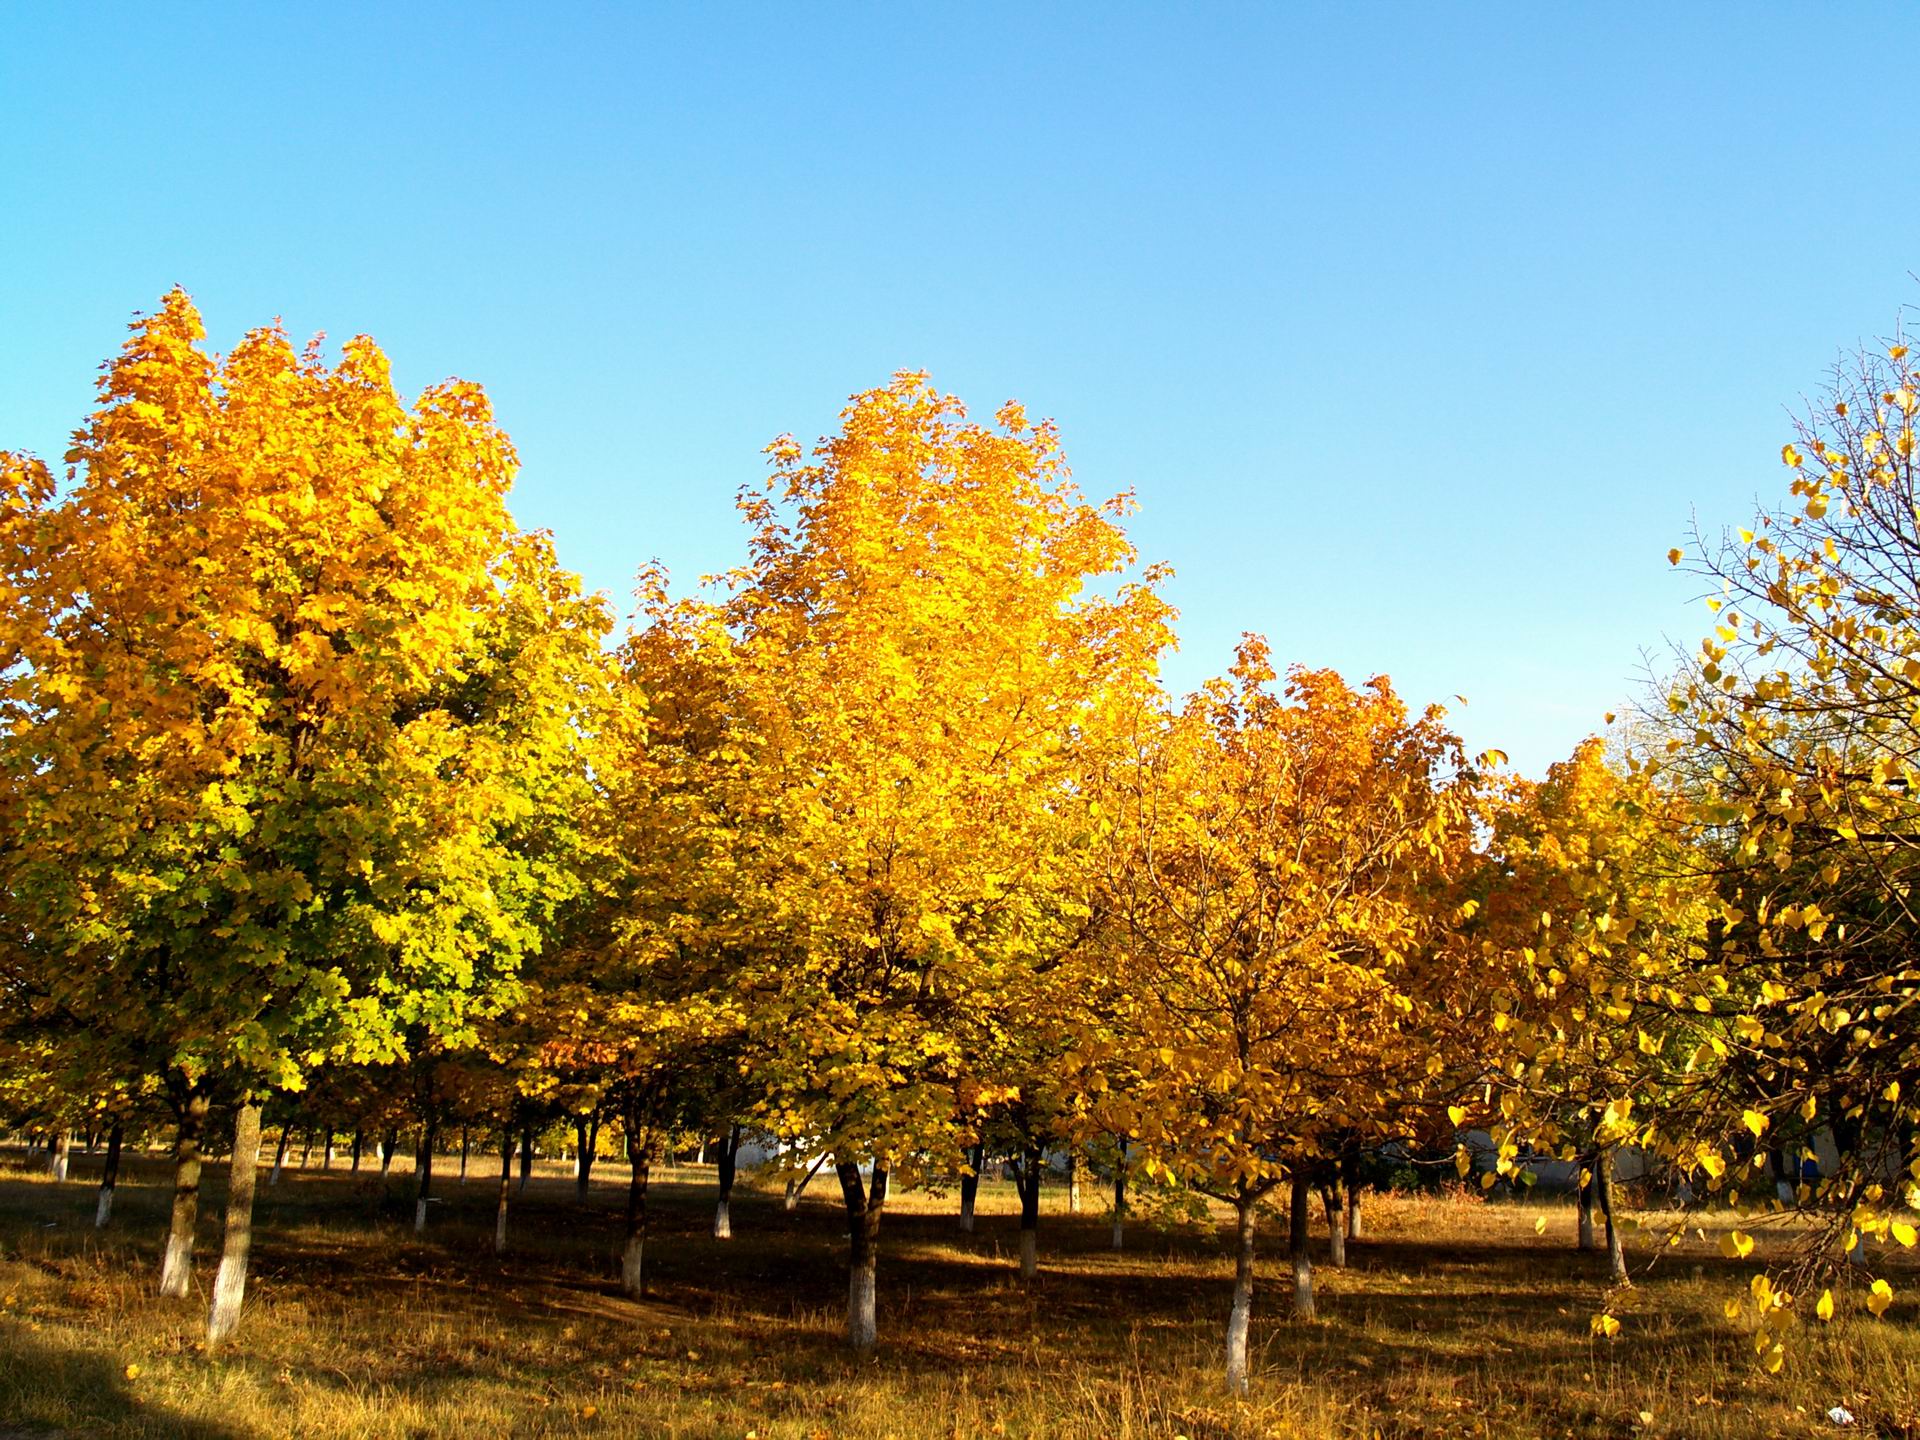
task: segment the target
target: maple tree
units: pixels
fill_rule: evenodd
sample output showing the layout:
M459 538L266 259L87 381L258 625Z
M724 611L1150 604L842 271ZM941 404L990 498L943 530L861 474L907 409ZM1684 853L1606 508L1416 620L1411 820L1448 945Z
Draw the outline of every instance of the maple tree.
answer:
M1423 1042L1423 997L1404 988L1410 961L1441 919L1422 891L1429 877L1454 861L1470 822L1471 773L1437 709L1412 718L1384 679L1354 691L1332 672L1295 669L1278 692L1265 641L1247 637L1229 677L1211 683L1172 712L1143 719L1133 763L1116 784L1114 907L1123 927L1105 960L1116 977L1105 1014L1074 1057L1098 1125L1136 1140L1144 1172L1231 1203L1236 1215L1236 1280L1226 1343L1226 1382L1245 1391L1258 1206L1278 1185L1290 1185L1296 1314L1313 1314L1305 1229L1313 1169L1331 1158L1336 1137L1379 1133L1395 1099L1380 1083L1385 1056ZM1116 1063L1126 1083L1108 1083Z
M180 1120L179 1182L165 1288L185 1290L202 1124L217 1091L237 1099L233 1195L246 1199L263 1094L301 1085L306 1069L335 1055L364 1061L401 1055L415 1030L457 1044L511 991L519 959L539 945L538 919L555 866L516 841L537 792L572 750L567 711L546 708L605 628L603 615L554 564L544 540L515 533L503 503L516 461L478 386L449 380L404 406L380 350L360 336L329 366L315 344L297 352L277 326L252 331L223 359L203 353L200 316L177 289L134 332L100 380L101 404L74 438L64 492L41 461L10 453L0 463L0 573L7 588L9 770L19 794L8 876L11 898L59 951L41 975L50 1003L127 1046L163 1077ZM221 1339L237 1320L247 1249L246 1216L232 1208L209 1337ZM541 656L568 678L539 683Z
M727 851L746 1013L745 1047L759 1095L757 1121L779 1136L832 1151L850 1221L849 1338L858 1349L875 1343L875 1247L891 1176L958 1169L984 1107L1008 1095L979 1073L993 1048L994 998L1037 954L1058 907L1055 806L1070 802L1076 745L1088 718L1112 691L1137 684L1167 640L1167 611L1148 574L1128 579L1134 555L1118 523L1127 499L1089 505L1070 481L1054 428L1007 404L987 428L917 374L855 397L810 461L790 438L773 445L769 487L742 496L752 546L724 607L727 681L744 759L716 781L733 836Z

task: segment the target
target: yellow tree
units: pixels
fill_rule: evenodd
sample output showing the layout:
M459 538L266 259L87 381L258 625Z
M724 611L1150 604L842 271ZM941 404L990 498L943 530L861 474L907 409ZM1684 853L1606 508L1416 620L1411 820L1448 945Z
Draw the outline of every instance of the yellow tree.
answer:
M162 1288L187 1293L200 1126L217 1091L238 1101L228 1234L209 1332L218 1341L236 1322L244 1278L260 1097L332 1055L375 1061L401 1054L410 1030L458 1044L509 991L519 958L538 943L539 890L553 874L545 856L516 843L549 747L568 748L567 721L518 709L523 663L546 642L508 643L523 606L597 636L598 610L511 525L504 502L515 459L477 386L450 380L403 405L378 347L358 337L329 366L314 345L297 352L277 327L253 331L223 360L203 353L200 317L178 290L134 332L100 382L101 404L74 438L64 492L41 462L14 454L0 460L0 569L7 591L7 703L16 718L7 758L20 797L9 872L11 897L61 949L44 976L55 1003L105 1032L125 1034L164 1076L181 1124L175 1213Z
M1580 1168L1582 1249L1591 1245L1591 1202L1597 1200L1605 1221L1610 1274L1616 1284L1629 1279L1613 1197L1616 1152L1624 1142L1677 1154L1681 1137L1694 1134L1700 1112L1713 1113L1728 1049L1727 980L1709 961L1709 927L1722 910L1708 857L1697 847L1692 799L1673 777L1634 757L1616 765L1599 739L1589 739L1539 783L1519 782L1496 818L1491 849L1499 876L1489 890L1480 942L1498 952L1492 1015L1498 1111L1482 1115L1498 1148L1497 1173L1516 1174L1522 1144L1544 1146Z
M1920 990L1913 891L1920 869L1920 485L1915 419L1920 409L1920 374L1904 342L1837 369L1820 409L1806 416L1782 452L1791 494L1738 531L1698 543L1693 567L1711 582L1716 623L1671 694L1676 762L1691 766L1703 795L1704 819L1723 828L1729 842L1725 936L1718 955L1740 999L1729 1007L1740 1073L1749 1083L1729 1113L1775 1148L1823 1127L1834 1139L1840 1165L1795 1197L1830 1218L1824 1234L1864 1261L1863 1237L1912 1243L1914 1230L1895 1216L1896 1202L1920 1202L1920 1041L1907 1019ZM1883 1277L1868 1303L1883 1312L1892 1295Z
M1330 671L1294 670L1278 692L1265 641L1248 637L1231 672L1140 732L1137 754L1116 785L1114 907L1123 926L1103 960L1113 979L1078 1059L1087 1112L1102 1128L1135 1138L1146 1173L1230 1202L1236 1211L1236 1278L1226 1343L1226 1378L1233 1391L1246 1390L1257 1206L1277 1185L1291 1183L1296 1314L1313 1314L1306 1234L1311 1173L1334 1137L1377 1134L1407 1099L1405 1053L1420 1055L1439 1017L1407 984L1413 957L1426 953L1442 916L1430 898L1469 840L1471 775L1437 708L1412 719L1383 678L1356 692Z
M1092 714L1113 691L1139 685L1167 640L1167 611L1148 576L1126 580L1134 555L1118 523L1126 498L1091 506L1071 483L1051 424L1033 424L1011 403L983 427L918 374L856 397L810 461L790 438L774 444L771 485L742 499L754 539L723 616L730 633L729 681L747 755L721 798L736 837L728 855L751 933L737 982L747 1000L748 1048L768 1128L832 1149L850 1222L849 1338L857 1349L874 1344L876 1239L891 1176L923 1165L951 1174L985 1104L1004 1095L975 1074L993 1048L994 1000L1035 957L1058 912L1057 806L1072 803L1077 754Z

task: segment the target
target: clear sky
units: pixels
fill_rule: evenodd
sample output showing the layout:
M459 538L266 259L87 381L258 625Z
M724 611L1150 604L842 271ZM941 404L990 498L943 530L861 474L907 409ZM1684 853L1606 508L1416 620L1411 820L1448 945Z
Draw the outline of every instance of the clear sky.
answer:
M776 433L822 434L848 394L920 367L985 417L1008 396L1057 419L1084 489L1138 491L1143 554L1173 563L1183 642L1169 681L1184 688L1225 665L1240 630L1264 630L1282 657L1392 678L1414 700L1470 698L1453 716L1472 746L1500 745L1533 772L1565 752L1635 686L1642 650L1699 637L1706 615L1664 557L1697 513L1716 528L1780 491L1788 415L1843 350L1888 333L1919 292L1920 215L1906 59L1920 52L1920 11L1898 5L818 5L615 7L509 5L89 6L20 1L0 13L0 445L58 456L129 316L178 282L201 304L217 349L277 314L296 336L374 334L410 390L452 373L486 384L524 459L515 513L555 531L568 561L623 604L638 564L657 555L687 582L742 555L732 498Z

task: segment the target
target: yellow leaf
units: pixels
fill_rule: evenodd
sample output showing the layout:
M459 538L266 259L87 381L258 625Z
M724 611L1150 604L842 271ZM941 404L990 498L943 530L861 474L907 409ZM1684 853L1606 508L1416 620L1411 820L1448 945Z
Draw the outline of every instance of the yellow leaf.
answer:
M1463 1126L1467 1117L1467 1111L1459 1105L1450 1105L1447 1111L1449 1119L1453 1126L1457 1128Z
M1670 564L1677 565L1683 557L1683 551L1677 547L1669 550L1668 557Z
M1723 1304L1723 1312L1728 1320L1737 1320L1741 1312L1742 1306L1739 1296L1731 1296Z
M1766 1130L1769 1122L1766 1116L1752 1109L1747 1109L1742 1116L1742 1124L1757 1138Z
M136 1363L130 1363L125 1367L124 1374L126 1379L131 1381L137 1379L142 1372L141 1366Z
M1547 1222L1546 1217L1542 1216L1535 1219L1534 1228L1536 1234L1543 1234L1547 1227Z
M1823 1322L1830 1322L1834 1314L1834 1302L1831 1290L1827 1288L1822 1294L1816 1305L1816 1316Z
M1598 1337L1611 1339L1619 1333L1622 1324L1617 1318L1610 1314L1603 1313L1592 1316L1590 1320L1590 1332Z
M1890 1226L1890 1231L1894 1239L1904 1247L1912 1247L1916 1242L1916 1238L1920 1238L1914 1226L1905 1222L1895 1221Z
M1893 1293L1890 1284L1883 1278L1873 1281L1867 1300L1867 1308L1877 1317L1883 1316L1892 1303Z
M1744 1259L1752 1253L1755 1243L1753 1237L1735 1228L1723 1236L1720 1243L1720 1249L1728 1259Z

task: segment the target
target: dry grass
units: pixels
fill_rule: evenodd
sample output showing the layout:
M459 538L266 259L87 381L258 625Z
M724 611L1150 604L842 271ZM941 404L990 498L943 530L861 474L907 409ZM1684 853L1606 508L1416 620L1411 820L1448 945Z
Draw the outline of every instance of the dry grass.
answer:
M216 1359L200 1351L201 1303L161 1301L150 1292L166 1198L157 1162L137 1161L104 1237L91 1230L92 1189L29 1178L16 1162L0 1180L0 1440L20 1435L160 1437L555 1435L912 1440L988 1435L1051 1437L1604 1436L1768 1437L1811 1434L1920 1435L1920 1347L1904 1304L1884 1322L1843 1322L1804 1339L1778 1378L1757 1371L1743 1330L1720 1313L1748 1269L1720 1260L1712 1227L1673 1250L1614 1307L1627 1324L1617 1341L1594 1340L1588 1319L1605 1301L1598 1258L1573 1253L1571 1208L1412 1198L1375 1201L1349 1270L1319 1269L1321 1321L1286 1320L1284 1262L1274 1245L1257 1298L1253 1397L1230 1403L1217 1381L1230 1274L1218 1234L1137 1226L1116 1255L1102 1216L1050 1213L1043 1225L1043 1272L1031 1289L1017 1279L1011 1187L986 1186L977 1235L956 1234L949 1197L899 1196L888 1212L881 1275L882 1353L858 1364L840 1346L843 1246L836 1194L818 1180L796 1215L743 1185L730 1244L709 1239L711 1172L673 1171L658 1186L647 1301L623 1299L615 1282L623 1172L612 1166L584 1207L557 1172L538 1178L514 1215L516 1249L501 1263L490 1254L491 1185L448 1186L427 1238L411 1235L405 1186L307 1171L262 1194L254 1276L240 1341ZM217 1180L203 1200L203 1286L221 1197ZM1824 1417L1838 1403L1861 1421L1843 1433Z

